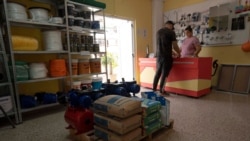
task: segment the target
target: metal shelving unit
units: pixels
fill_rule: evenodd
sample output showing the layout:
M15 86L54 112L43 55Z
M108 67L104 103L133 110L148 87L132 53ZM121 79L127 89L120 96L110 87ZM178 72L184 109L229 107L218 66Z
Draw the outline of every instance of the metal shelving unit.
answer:
M74 55L82 56L86 57L87 56L94 55L96 59L97 56L103 56L107 57L106 51L107 53L106 42L105 21L105 16L104 9L76 2L74 2L70 0L65 0L64 3L65 9L66 25L68 25L68 17L67 4L74 4L76 10L77 9L79 11L83 10L92 12L92 19L90 20L95 20L95 14L99 13L102 15L104 23L103 28L104 29L94 29L77 27L77 28L67 26L66 30L67 36L67 42L69 47L70 47L70 43L69 34L76 33L74 34L89 35L93 35L94 39L95 42L96 40L96 34L101 34L103 35L103 39L105 42L104 51L98 52L90 52L86 51L80 52L69 52L70 74L72 76L71 78L71 82L75 79L82 77L89 76L93 76L106 75L106 78L108 78L107 67L107 65L105 65L105 70L100 73L93 73L78 75L72 75L72 71L71 65L72 67L71 60Z
M40 82L50 81L59 80L59 81L67 78L69 76L59 77L52 77L22 81L17 81L16 76L16 66L14 65L16 61L15 56L18 55L18 57L22 57L23 54L25 56L35 54L39 58L40 55L52 54L58 57L55 58L65 57L64 56L69 54L69 50L51 51L42 50L32 51L16 51L12 49L12 41L11 37L12 35L11 28L13 27L17 27L24 28L24 30L28 28L38 29L41 31L49 29L54 30L66 30L67 25L63 24L55 24L47 22L41 22L29 20L26 21L22 20L9 19L8 17L7 0L1 0L0 2L3 4L4 12L3 14L5 18L2 23L3 23L3 29L5 29L6 43L7 41L8 47L5 48L9 50L7 52L8 54L12 72L13 80L12 78L13 89L15 94L14 95L16 98L17 112L14 112L17 114L18 118L18 122L20 123L23 121L22 116L22 112L32 111L53 106L59 105L58 103L52 104L40 105L33 108L26 109L22 109L21 106L19 99L19 85L22 84L28 85L33 83ZM31 35L32 37L32 32Z
M63 2L65 10L65 14L66 24L56 24L44 22L40 22L29 20L25 21L21 20L9 19L8 14L7 4L8 0L0 0L0 4L2 4L4 13L1 14L6 18L0 23L3 23L2 27L5 31L4 34L6 38L7 48L6 46L6 51L8 54L8 58L10 67L13 71L10 73L12 77L12 81L9 83L1 83L0 86L4 86L12 84L13 90L13 97L15 97L16 105L16 111L12 112L17 116L17 122L21 123L23 121L22 117L22 113L41 109L59 105L58 103L37 106L37 107L26 109L21 109L21 105L19 99L19 88L18 88L20 84L28 85L33 83L57 80L70 80L70 82L80 77L88 76L92 76L105 75L108 79L107 68L107 64L105 67L105 72L104 70L100 73L93 73L81 75L72 75L72 68L71 59L76 55L86 57L86 55L94 55L95 57L100 56L106 56L106 41L105 24L105 20L104 9L102 9L95 7L75 2L68 0L59 0L61 1L48 0L44 1L40 0L32 0L37 1L43 3L49 4L56 9L58 2ZM68 50L56 51L47 51L43 50L31 51L20 51L12 50L12 43L11 34L12 36L11 29L13 27L17 27L26 29L29 28L44 30L50 29L55 30L53 29L59 30L67 35L66 39ZM37 55L37 58L42 55L48 55L46 54L59 55L57 56L68 60L67 64L68 68L68 76L62 77L52 77L22 81L17 81L16 77L17 75L15 71L16 69L15 65L16 59L16 55L19 59L22 55L26 56L31 55ZM92 20L94 20L94 16L97 12L102 13L103 18L104 22L104 29L95 29L81 28L81 30L76 31L71 29L68 25L68 19L67 4L74 4L77 9L82 10L88 10L92 12ZM105 42L104 51L98 52L70 52L70 43L69 34L72 33L76 33L89 35L93 35L95 41L95 35L99 34L103 35L103 39ZM4 52L0 50L0 54L4 54Z
M2 31L1 27L0 30L0 50L1 54L0 65L0 71L2 67L3 78L4 79L0 81L0 87L8 87L8 93L6 96L6 91L1 91L0 96L0 98L7 96L10 96L10 101L6 101L11 103L8 105L12 105L12 107L10 111L2 111L2 114L0 114L0 117L6 116L7 114L7 118L10 120L8 116L10 116L14 115L15 119L15 122L18 123L19 121L17 109L16 104L15 96L14 94L9 71L7 61L7 55L5 50L5 46ZM1 102L5 102L4 101L3 98L0 103L0 104L2 110L5 110L4 105L1 104ZM13 121L10 121L13 127L15 127L12 122ZM6 115L4 115L4 112L6 112ZM4 104L6 103L2 103Z

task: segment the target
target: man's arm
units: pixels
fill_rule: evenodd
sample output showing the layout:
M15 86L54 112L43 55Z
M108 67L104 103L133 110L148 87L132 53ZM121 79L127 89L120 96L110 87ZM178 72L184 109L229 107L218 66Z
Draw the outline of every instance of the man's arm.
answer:
M172 41L172 45L175 52L177 53L178 57L180 57L180 50L178 46L177 41Z

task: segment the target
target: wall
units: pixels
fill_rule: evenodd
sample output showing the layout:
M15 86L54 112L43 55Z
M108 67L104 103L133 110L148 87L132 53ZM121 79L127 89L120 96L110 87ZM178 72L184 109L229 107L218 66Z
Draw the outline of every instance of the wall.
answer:
M106 12L105 10L106 15L111 16L116 16L122 18L130 19L130 20L134 21L135 25L135 56L136 62L135 60L136 76L136 80L139 81L139 66L138 62L139 62L138 58L147 56L146 55L146 46L149 45L150 49L149 48L150 52L153 51L152 44L152 0L96 0L98 1L106 3L107 5Z
M250 64L250 53L246 53L242 51L241 50L240 45L235 45L237 46L225 46L207 47L203 47L201 52L199 56L204 57L202 56L206 57L210 56L213 57L213 60L218 60L218 63L221 64ZM165 10L166 14L167 12L175 9L180 8L194 4L197 4L203 2L207 1L205 0L190 0L186 1L182 0L181 2L176 3L176 1L174 0L166 0L165 5ZM212 81L212 85L215 86L217 85L218 72L217 70L217 74L213 77ZM210 2L215 2L219 4L220 4L224 1L222 0L210 0Z

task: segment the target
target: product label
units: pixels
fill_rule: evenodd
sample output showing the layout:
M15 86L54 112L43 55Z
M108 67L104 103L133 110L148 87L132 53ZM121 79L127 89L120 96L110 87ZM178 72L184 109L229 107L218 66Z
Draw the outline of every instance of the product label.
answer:
M94 105L94 109L97 110L104 112L108 112L108 107L105 105L95 103Z
M94 123L101 126L108 128L108 121L106 119L100 118L96 116L94 118Z

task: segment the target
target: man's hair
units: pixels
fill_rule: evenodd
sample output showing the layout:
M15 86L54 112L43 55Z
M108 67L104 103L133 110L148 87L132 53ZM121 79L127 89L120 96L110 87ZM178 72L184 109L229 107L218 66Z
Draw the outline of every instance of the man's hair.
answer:
M169 24L174 25L174 22L170 20L168 21L166 21L165 24Z

